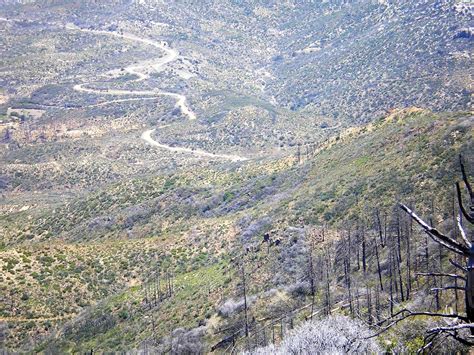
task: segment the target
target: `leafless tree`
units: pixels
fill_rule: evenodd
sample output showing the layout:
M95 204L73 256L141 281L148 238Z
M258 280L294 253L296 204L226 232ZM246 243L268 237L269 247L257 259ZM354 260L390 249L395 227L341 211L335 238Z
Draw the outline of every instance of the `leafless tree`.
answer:
M422 229L426 235L445 249L458 255L468 263L465 267L450 259L451 264L465 275L461 275L441 272L435 272L417 273L420 275L431 277L444 277L452 280L456 283L453 285L435 287L431 290L437 291L446 290L463 291L465 294L465 315L457 313L449 314L430 312L418 312L407 309L403 309L395 313L388 319L382 321L378 324L384 326L377 334L381 333L403 320L409 317L418 316L429 316L443 318L449 318L454 321L447 326L429 329L425 338L425 344L419 351L423 351L429 348L433 343L437 337L441 335L451 337L465 345L472 346L474 345L472 338L466 337L462 330L469 329L474 336L474 240L469 240L463 223L463 219L474 225L474 196L471 185L468 180L466 170L461 156L460 163L463 183L469 195L469 207L465 207L463 200L462 188L460 182L456 182L456 192L460 213L457 218L457 226L461 237L461 241L456 240L441 232L431 224L426 222L421 218L410 208L403 204L400 204L401 209L405 211ZM458 280L464 282L464 287L458 286Z
M248 315L247 294L247 287L245 269L245 265L243 264L241 265L242 285L242 289L244 302L244 306L245 326L245 335L248 339L249 333L249 326Z

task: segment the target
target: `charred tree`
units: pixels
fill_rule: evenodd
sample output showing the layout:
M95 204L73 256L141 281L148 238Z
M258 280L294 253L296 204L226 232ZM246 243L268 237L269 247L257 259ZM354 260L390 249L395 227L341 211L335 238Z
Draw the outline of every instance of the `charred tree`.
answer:
M458 227L461 240L459 241L441 232L430 223L427 223L421 218L410 208L403 204L400 204L401 209L405 211L411 218L415 222L420 226L428 238L439 244L444 249L454 253L464 259L466 263L465 267L450 259L451 264L463 272L464 276L439 272L426 272L424 276L454 278L454 285L442 287L437 287L432 290L437 292L443 290L453 290L456 292L460 290L465 293L465 311L466 315L454 314L448 314L432 312L416 312L406 309L404 309L394 314L387 320L380 323L390 322L387 326L380 331L379 334L394 325L406 318L416 316L428 316L453 319L455 321L444 327L439 327L428 330L428 336L425 338L426 346L419 350L426 350L438 335L446 335L454 338L465 345L474 346L473 338L467 338L462 336L459 330L464 329L469 329L474 336L474 240L468 240L463 223L463 218L471 224L474 224L474 196L471 185L470 185L462 158L460 156L460 164L463 184L469 195L469 207L465 206L460 182L456 182L456 191L460 214L458 217ZM457 286L458 280L464 280L464 287Z

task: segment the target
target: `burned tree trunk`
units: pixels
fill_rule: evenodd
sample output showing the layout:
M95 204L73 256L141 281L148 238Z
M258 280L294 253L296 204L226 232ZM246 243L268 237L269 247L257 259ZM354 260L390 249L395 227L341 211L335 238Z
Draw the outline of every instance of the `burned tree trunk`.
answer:
M468 192L470 201L469 202L469 211L464 206L462 196L460 183L458 181L456 184L457 198L461 214L458 219L458 224L461 235L467 245L469 242L464 231L462 224L462 216L464 216L469 223L474 224L474 194L471 186L468 180L463 161L460 155L460 163L463 182ZM467 269L467 279L465 293L466 301L466 313L470 322L474 322L474 240L471 240L469 247ZM472 328L470 333L474 334L474 330Z
M375 212L376 220L379 233L380 242L382 247L383 249L384 247L384 236L383 234L382 225L380 217L380 211L377 209Z
M329 315L331 312L331 307L330 288L330 276L329 271L330 263L329 250L326 250L325 260L326 278L326 305L326 315Z
M406 232L406 254L407 280L407 293L406 295L407 299L410 299L410 295L412 286L411 281L411 240L410 240L412 233L412 224L410 219L409 228L407 225Z
M362 264L364 275L365 275L367 271L367 267L366 258L367 258L366 247L365 228L364 224L362 227L361 235L362 239Z
M242 263L241 268L241 275L242 291L244 303L244 310L245 330L245 337L248 338L249 336L249 324L248 313L247 292L247 285L246 278L245 267L244 263Z
M316 281L314 269L313 255L314 243L315 242L311 241L309 257L309 277L310 281L311 301L311 311L310 318L312 321L313 317L315 301L316 287L315 283Z
M374 238L375 252L377 265L377 269L380 287L380 291L384 291L382 279L382 274L380 262L380 258L378 248L378 242L376 238Z

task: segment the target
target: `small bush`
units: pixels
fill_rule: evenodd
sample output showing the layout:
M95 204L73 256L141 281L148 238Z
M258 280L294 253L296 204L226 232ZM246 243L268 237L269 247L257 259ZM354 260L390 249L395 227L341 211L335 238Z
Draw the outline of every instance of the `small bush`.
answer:
M374 339L363 339L373 333L361 322L344 316L332 316L319 321L310 322L306 322L297 328L277 347L272 345L254 350L250 354L254 355L275 354L335 354L358 353L380 353L381 351L377 343Z
M202 338L205 332L205 327L197 327L199 328L192 329L188 331L182 328L175 329L172 333L171 353L176 354L204 354L204 347L202 343Z
M244 308L245 303L243 297L242 299L236 300L231 299L227 300L224 304L219 307L218 311L219 315L223 316L224 317L229 317L234 314L237 313L241 312ZM255 296L249 296L251 297L247 297L247 305L249 308L251 304L255 302L256 298Z

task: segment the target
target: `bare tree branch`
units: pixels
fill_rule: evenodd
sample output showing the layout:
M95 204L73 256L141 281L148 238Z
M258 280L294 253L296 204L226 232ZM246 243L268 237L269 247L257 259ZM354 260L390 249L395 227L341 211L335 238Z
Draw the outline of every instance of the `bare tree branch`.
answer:
M456 290L465 291L465 288L463 287L451 285L452 286L448 286L436 288L431 288L430 291L435 291L452 290Z
M473 247L472 246L471 242L468 239L465 232L463 227L462 226L461 221L461 217L459 214L457 217L457 225L460 232L461 236L463 240L467 246L469 248Z
M426 316L447 318L451 318L458 319L464 321L468 321L467 317L462 316L457 314L449 314L426 312L414 312L408 309L402 309L389 318L381 321L375 325L379 326L390 320L394 320L391 323L384 327L378 332L366 338L367 339L379 336L381 334L400 322L410 317L417 316ZM394 319L400 315L402 318Z
M455 331L450 332L452 331L447 332L447 334L459 342L467 346L473 346L474 344L474 343L467 340L458 336L457 334L457 330L453 330Z
M425 273L421 272L423 273L416 273L417 276L432 276L449 277L461 279L465 281L466 281L466 278L462 276L454 274L442 273Z
M469 193L470 198L471 202L471 205L474 205L474 194L471 186L468 180L463 161L462 155L459 156L461 171L463 180Z
M459 161L461 169L462 177L464 183L469 194L470 201L470 205L469 207L470 211L467 211L464 206L463 203L460 184L459 182L456 183L456 187L459 206L463 215L464 215L469 222L474 224L474 194L471 186L468 180L466 171L463 160L462 155L459 155Z
M433 240L444 246L452 251L467 257L469 253L469 249L465 246L459 243L451 238L440 233L437 229L430 226L414 213L411 209L404 205L405 204L399 203L400 207L412 217L424 230Z
M449 259L449 261L452 265L461 270L465 272L467 272L467 268L459 264L453 260L451 259Z
M453 318L457 318L462 320L467 321L467 317L462 316L457 314L446 314L442 313L424 312L425 311L419 312L415 312L408 309L403 309L398 312L394 314L392 318L404 313L407 313L407 316L429 316L438 317Z
M465 217L470 223L474 224L474 216L471 215L465 208L463 204L461 191L460 184L459 182L456 182L456 187L458 202L460 208L462 213Z
M425 336L423 346L417 350L417 354L421 354L422 353L427 349L432 346L434 340L437 335L437 334L433 336L434 335L428 334L430 335Z
M448 331L452 331L464 329L473 329L474 327L474 323L467 323L465 324L459 324L451 326L443 327L439 327L433 328L427 331L428 333L432 333Z
M418 348L417 354L423 353L426 350L433 345L434 342L437 337L442 334L446 336L452 337L452 338L466 346L470 346L474 345L474 343L471 342L465 339L458 336L457 330L452 330L454 331L441 331L427 334L424 339L424 343L425 345L419 349Z

